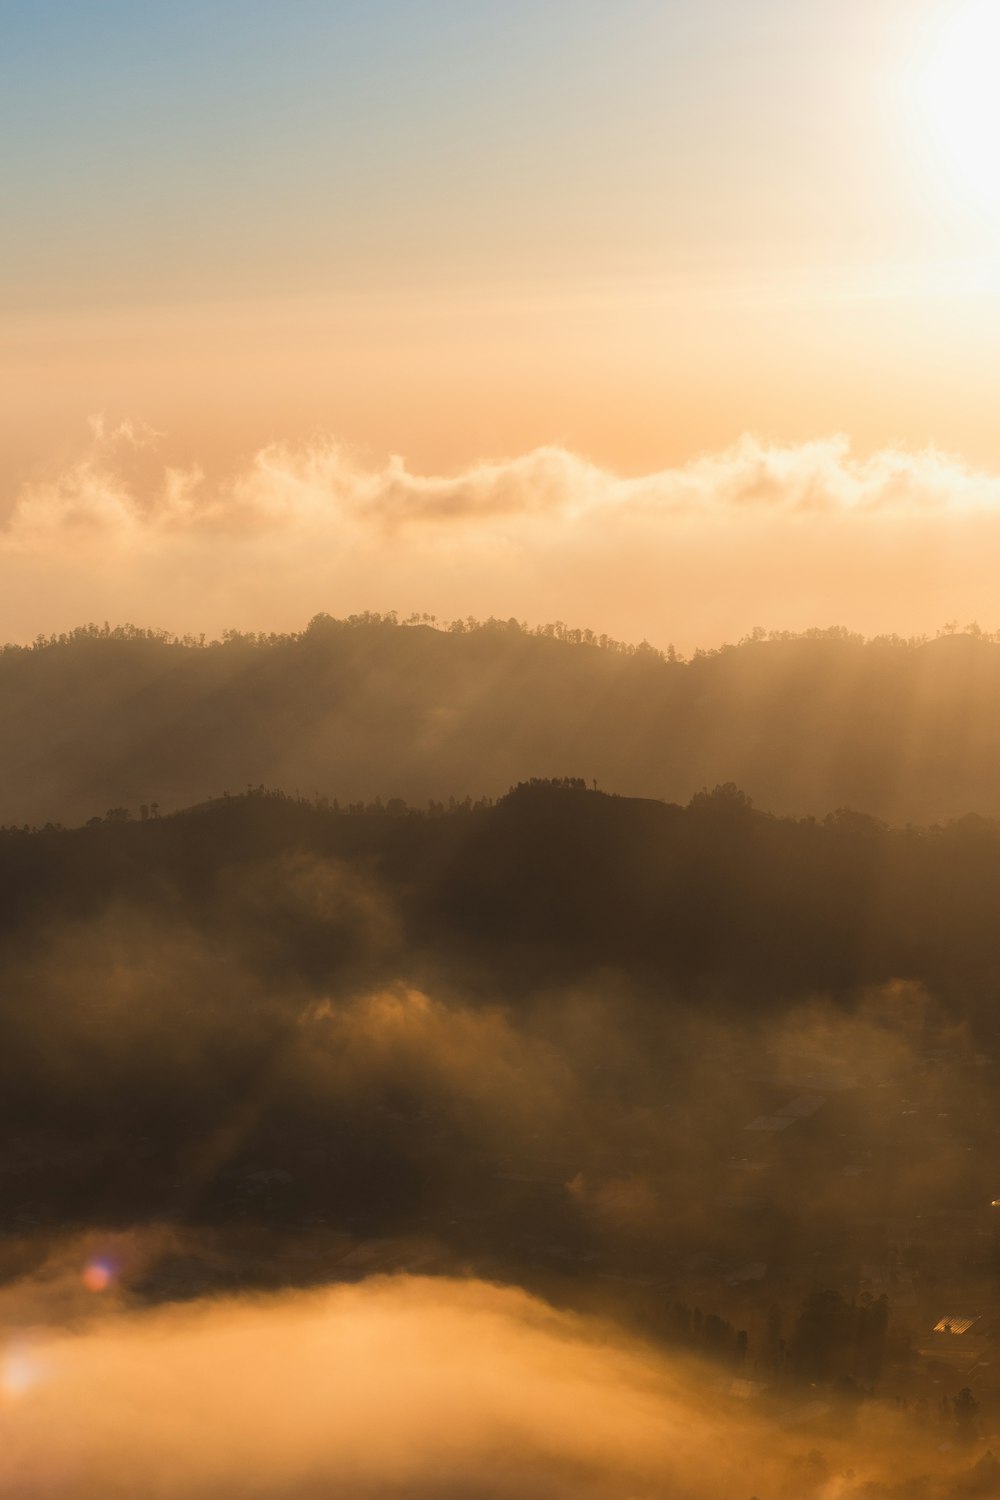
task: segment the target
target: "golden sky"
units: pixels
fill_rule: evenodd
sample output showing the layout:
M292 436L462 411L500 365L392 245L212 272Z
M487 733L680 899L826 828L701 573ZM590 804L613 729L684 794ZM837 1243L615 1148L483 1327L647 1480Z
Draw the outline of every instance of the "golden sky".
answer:
M298 597L335 612L363 606L555 617L662 639L835 619L864 628L931 629L946 617L990 614L991 592L967 568L980 554L1000 463L994 400L1000 366L1000 114L992 84L1000 43L1000 9L990 0L625 0L613 10L595 0L427 0L317 5L310 0L215 0L136 7L121 0L1 5L8 37L0 67L0 125L8 142L0 308L3 635L12 637L148 603L160 624L215 629L226 623L288 624ZM614 483L647 476L654 492L708 454L720 472L745 433L799 472L817 445L844 436L852 464L902 454L910 472L984 473L973 515L950 499L933 535L896 492L893 540L852 510L849 538L786 519L751 538L709 495L693 585L690 537L662 507L654 528L658 586L652 594L576 565L579 522L527 537L497 512L491 526L451 527L448 565L374 523L347 568L338 497L316 479L315 455L338 448L358 471L382 473L393 454L426 483L461 478L485 464L528 467L536 450L564 452ZM325 575L314 553L261 590L216 537L204 561L178 573L176 519L170 543L142 531L151 560L76 571L72 516L35 524L27 566L24 519L45 489L72 492L82 466L121 496L145 519L182 472L191 534L232 495L276 443L292 466L313 466L312 525L337 544ZM132 434L126 478L117 438L124 423ZM651 543L620 559L642 569ZM234 585L205 590L206 574Z

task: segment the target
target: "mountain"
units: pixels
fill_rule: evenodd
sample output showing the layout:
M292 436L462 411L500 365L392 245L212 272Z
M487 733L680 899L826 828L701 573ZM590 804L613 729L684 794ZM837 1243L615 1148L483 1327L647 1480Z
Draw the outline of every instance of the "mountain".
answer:
M683 661L644 646L633 648L556 626L532 632L511 620L444 630L371 615L339 621L323 616L298 635L228 637L208 645L135 629L94 629L0 653L0 824L79 823L115 807L173 809L260 785L349 802L398 797L412 804L499 795L519 780L572 773L626 795L685 802L702 787L734 781L758 804L778 813L821 816L842 805L897 823L943 821L971 812L1000 816L1000 643L972 635L944 636L933 641L862 640L838 630L777 638L761 636Z

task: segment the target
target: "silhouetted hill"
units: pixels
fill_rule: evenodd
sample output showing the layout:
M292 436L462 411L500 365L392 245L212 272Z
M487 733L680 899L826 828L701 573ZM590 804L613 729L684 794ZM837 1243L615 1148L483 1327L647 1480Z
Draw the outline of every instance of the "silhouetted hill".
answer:
M758 812L732 784L698 794L686 807L607 795L572 780L522 784L499 801L427 813L396 804L335 809L264 791L219 799L181 814L135 822L116 816L80 829L0 832L0 944L12 952L53 926L90 922L110 909L137 929L179 919L283 983L374 982L399 972L447 973L468 986L498 984L507 991L613 971L654 992L726 997L766 1009L807 992L848 994L896 979L920 982L970 1016L990 1019L1000 968L995 892L1000 884L1000 824L975 816L933 829L893 829L855 812L795 820Z
M626 795L685 801L703 785L735 781L759 804L781 813L821 815L845 805L897 822L946 820L970 811L1000 816L1000 644L984 637L956 635L925 642L863 641L836 630L786 638L757 638L685 661L558 627L531 632L511 621L443 630L368 616L340 622L321 616L298 636L228 637L208 646L135 630L82 630L66 638L0 653L0 823L79 822L113 807L158 804L163 811L260 784L352 801L400 797L411 803L499 794L516 781L570 769Z

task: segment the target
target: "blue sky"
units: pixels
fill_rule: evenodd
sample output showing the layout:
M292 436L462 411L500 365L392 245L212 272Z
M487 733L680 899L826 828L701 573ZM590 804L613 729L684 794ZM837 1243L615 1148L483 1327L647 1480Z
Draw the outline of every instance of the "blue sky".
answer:
M333 283L366 267L392 275L401 258L454 275L513 266L518 274L654 264L684 256L736 255L780 234L806 240L832 227L831 203L856 202L858 184L840 170L845 145L871 115L870 64L882 45L878 5L833 7L815 0L672 0L604 0L365 0L173 0L169 3L75 0L4 0L0 89L8 280L4 297L47 301L222 294L228 285L262 292Z

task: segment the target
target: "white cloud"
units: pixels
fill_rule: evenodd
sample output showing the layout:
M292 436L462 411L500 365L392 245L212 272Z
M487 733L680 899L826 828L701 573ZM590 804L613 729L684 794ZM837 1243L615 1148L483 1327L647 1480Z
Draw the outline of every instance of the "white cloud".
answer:
M0 632L13 639L99 617L215 632L230 625L263 629L300 627L313 612L378 608L568 620L620 635L692 646L739 634L757 623L794 628L837 621L865 630L929 631L947 618L989 615L995 591L982 561L1000 524L1000 475L983 473L942 452L894 449L858 457L842 436L784 448L747 436L728 449L662 471L626 478L555 445L443 475L416 474L399 456L373 463L335 441L264 447L234 473L212 476L197 464L167 465L158 456L156 435L131 425L112 427L98 419L85 452L61 472L26 483L12 498L0 534L0 590L6 601Z
M164 537L182 530L268 531L287 527L323 531L497 525L524 517L578 523L606 510L669 517L678 513L711 515L731 509L766 508L786 513L1000 510L1000 477L974 471L959 460L936 451L885 450L865 458L853 458L848 441L840 436L791 447L774 446L747 435L727 450L640 477L623 478L561 448L546 446L509 460L484 461L450 476L413 473L398 455L372 465L333 441L296 449L277 444L260 449L238 473L210 482L199 467L144 467L140 478L129 477L129 465L137 449L154 448L155 437L127 424L114 428L95 418L91 446L76 463L53 478L27 484L16 497L3 536L6 546L39 547L61 531Z

